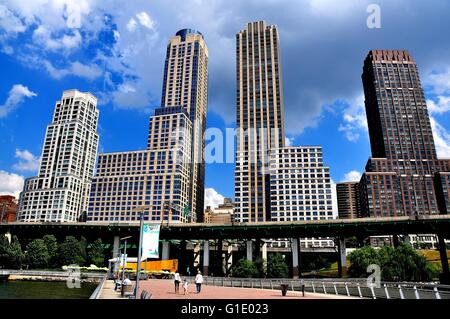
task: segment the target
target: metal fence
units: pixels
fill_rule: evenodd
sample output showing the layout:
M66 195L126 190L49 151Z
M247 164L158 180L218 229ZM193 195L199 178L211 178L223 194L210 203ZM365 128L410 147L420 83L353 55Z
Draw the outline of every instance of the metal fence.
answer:
M304 287L305 292L325 294L360 298L381 299L450 299L450 286L431 283L391 282L381 282L379 287L367 285L366 279L285 279L271 279L241 278L217 277L208 277L204 276L203 284L224 287L232 287L280 290L281 284L287 284L290 291L294 291L301 292ZM194 282L196 277L187 277L190 282Z
M94 291L91 295L89 299L97 299L99 298L104 285L107 279L107 277L105 274L102 279Z

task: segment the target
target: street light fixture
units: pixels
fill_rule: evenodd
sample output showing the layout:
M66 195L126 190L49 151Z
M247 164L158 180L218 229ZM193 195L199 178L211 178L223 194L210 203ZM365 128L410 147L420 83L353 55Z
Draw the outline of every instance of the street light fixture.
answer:
M121 238L120 237L119 241L125 240L124 247L123 260L122 279L122 283L125 278L125 270L127 257L126 254L127 243L127 239L131 238L133 236L129 236Z
M150 208L154 206L152 205L147 205L143 206L137 206L136 209L139 213L140 227L140 232L138 250L137 270L136 273L136 283L135 290L134 294L136 300L137 299L139 288L139 281L141 264L142 248L143 232L144 214L145 210Z

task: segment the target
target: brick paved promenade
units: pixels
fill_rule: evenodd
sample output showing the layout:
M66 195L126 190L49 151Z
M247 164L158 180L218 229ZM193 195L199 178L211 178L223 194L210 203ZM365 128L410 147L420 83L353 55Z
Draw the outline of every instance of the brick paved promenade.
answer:
M212 286L202 285L201 294L195 294L195 284L189 284L189 294L183 296L183 289L180 284L180 294L175 294L173 280L161 280L153 279L151 280L140 281L140 293L144 289L152 293L152 299L346 299L349 297L323 294L305 293L305 297L302 297L301 292L288 291L286 297L282 297L280 289L271 290L267 289L239 288Z

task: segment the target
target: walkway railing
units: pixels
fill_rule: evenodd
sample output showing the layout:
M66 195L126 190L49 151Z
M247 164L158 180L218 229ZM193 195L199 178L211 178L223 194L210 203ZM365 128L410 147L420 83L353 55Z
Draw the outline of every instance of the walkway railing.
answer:
M104 275L101 281L98 285L94 291L91 295L89 299L98 299L102 290L107 279L107 275Z
M281 284L288 284L289 290L301 292L303 283L305 292L318 293L361 298L382 299L450 299L450 286L431 283L391 282L381 282L380 287L368 286L365 278L333 279L334 278L314 279L305 278L303 279L273 279L214 277L206 277L205 275L203 284L208 285L227 287L235 287L261 289L272 289L279 290ZM187 277L190 282L194 282L195 277Z

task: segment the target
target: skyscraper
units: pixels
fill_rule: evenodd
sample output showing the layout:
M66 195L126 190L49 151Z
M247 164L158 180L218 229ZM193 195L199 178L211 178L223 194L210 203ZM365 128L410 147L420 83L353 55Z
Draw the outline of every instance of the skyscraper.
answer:
M372 153L360 182L362 216L394 216L430 214L439 214L435 182L441 183L441 179L434 176L446 166L446 161L438 160L437 156L424 94L420 81L417 65L410 54L403 50L371 50L364 61L362 78L365 96L365 105ZM443 195L448 197L448 193Z
M235 183L235 215L237 220L243 222L254 222L271 220L270 207L270 183L268 167L271 149L283 147L285 137L284 130L282 85L279 36L276 25L269 26L263 21L248 23L247 28L236 34L236 61L237 83L236 99L237 115L237 141Z
M194 165L191 174L192 201L189 208L196 213L198 221L202 221L203 217L204 203L205 155L204 156L207 105L208 93L208 49L201 33L192 29L182 29L175 34L170 40L167 47L163 84L161 106L179 106L183 107L189 116L193 126L193 131L192 160Z
M17 220L27 222L57 222L76 221L79 217L87 212L87 201L94 169L99 137L96 131L97 129L99 112L97 108L97 98L90 93L83 93L76 90L63 91L62 99L56 102L52 123L48 125L40 163L39 176L26 179L23 191L20 196L19 205L17 215Z
M204 183L205 160L204 155L207 101L207 69L208 51L201 32L190 29L179 30L169 41L165 64L161 106L150 119L147 150L104 154L100 154L97 172L93 182L90 198L88 221L137 221L139 217L138 212L142 209L148 212L144 218L152 221L189 222L201 221L203 217Z
M339 216L340 219L353 219L358 217L359 197L359 182L343 182L341 183L337 183L336 186L337 201Z

